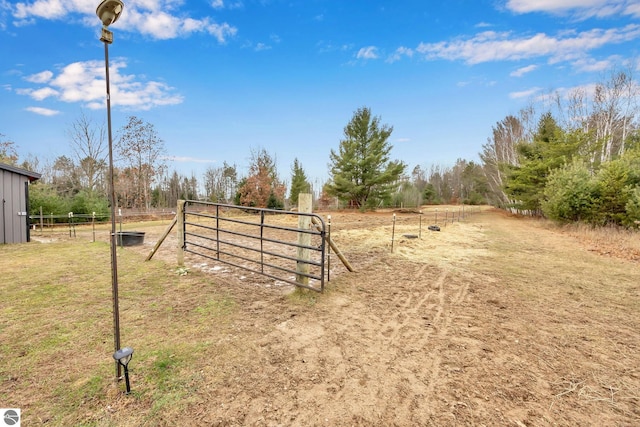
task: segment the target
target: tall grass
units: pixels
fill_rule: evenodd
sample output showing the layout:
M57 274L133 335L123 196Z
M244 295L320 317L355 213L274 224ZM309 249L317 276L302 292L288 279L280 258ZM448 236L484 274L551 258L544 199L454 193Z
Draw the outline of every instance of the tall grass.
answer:
M628 251L630 256L640 256L640 231L616 226L596 227L581 223L576 223L563 226L562 229L569 234L587 242L595 246L607 247L614 248L619 251Z

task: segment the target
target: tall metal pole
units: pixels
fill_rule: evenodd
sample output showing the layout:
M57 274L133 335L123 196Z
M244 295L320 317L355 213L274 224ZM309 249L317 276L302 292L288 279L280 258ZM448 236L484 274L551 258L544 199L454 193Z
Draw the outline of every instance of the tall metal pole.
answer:
M110 238L111 264L112 286L113 313L114 333L114 351L120 350L119 302L118 301L118 284L117 261L116 220L116 200L114 180L113 155L112 130L111 121L110 98L109 64L108 53L108 45L111 43L112 37L105 36L105 32L112 33L103 27L103 35L100 40L104 42L105 50L106 98L107 103L108 133L109 169L110 191L111 219L111 233ZM121 377L121 365L116 361L115 363L117 380Z

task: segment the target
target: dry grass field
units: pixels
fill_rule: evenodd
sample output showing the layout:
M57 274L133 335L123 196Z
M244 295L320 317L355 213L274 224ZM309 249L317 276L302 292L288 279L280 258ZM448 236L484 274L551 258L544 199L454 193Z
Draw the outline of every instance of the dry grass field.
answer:
M185 425L220 426L577 426L640 426L640 236L636 233L595 232L574 227L559 228L543 221L515 217L487 208L431 233L425 228L434 218L430 207L418 239L403 236L418 233L418 215L398 212L391 252L392 213L332 213L332 237L356 270L350 274L334 256L331 260L331 279L324 293L295 292L287 285L188 256L185 269L176 269L174 238L164 245L150 263L143 260L169 221L124 225L148 233L144 246L118 249L122 343L135 349L131 367L132 395L123 395L124 384L114 380L110 266L106 227L100 227L95 244L89 229L79 229L74 239L63 232L35 232L31 244L0 246L2 277L0 286L0 407L21 407L24 425L140 426Z

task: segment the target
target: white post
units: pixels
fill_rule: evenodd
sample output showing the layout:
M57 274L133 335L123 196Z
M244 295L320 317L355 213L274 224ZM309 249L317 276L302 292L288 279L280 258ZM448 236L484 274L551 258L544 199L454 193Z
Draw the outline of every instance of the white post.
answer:
M177 238L178 236L177 260L178 266L184 266L184 243L185 239L184 232L184 218L185 200L178 200L177 207L176 217L177 221Z

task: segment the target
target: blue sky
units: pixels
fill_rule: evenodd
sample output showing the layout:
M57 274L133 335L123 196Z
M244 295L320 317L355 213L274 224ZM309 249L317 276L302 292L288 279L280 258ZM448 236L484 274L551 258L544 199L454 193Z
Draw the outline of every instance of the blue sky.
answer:
M541 94L594 84L614 67L639 68L640 0L215 0L193 1L169 0L128 0L120 20L110 27L115 37L110 49L111 100L114 134L132 114L152 124L166 144L169 168L199 177L208 166L219 167L224 160L245 173L252 149L264 148L277 158L280 177L289 180L292 162L297 156L312 182L327 180L330 149L337 149L345 127L356 109L366 105L385 123L394 127L392 156L413 166L452 165L459 158L474 160L491 133L491 126L509 114L514 114ZM68 130L83 112L99 124L106 122L103 44L99 41L100 23L95 13L99 1L70 0L0 1L0 134L17 144L20 156L35 155L44 160L70 153Z

